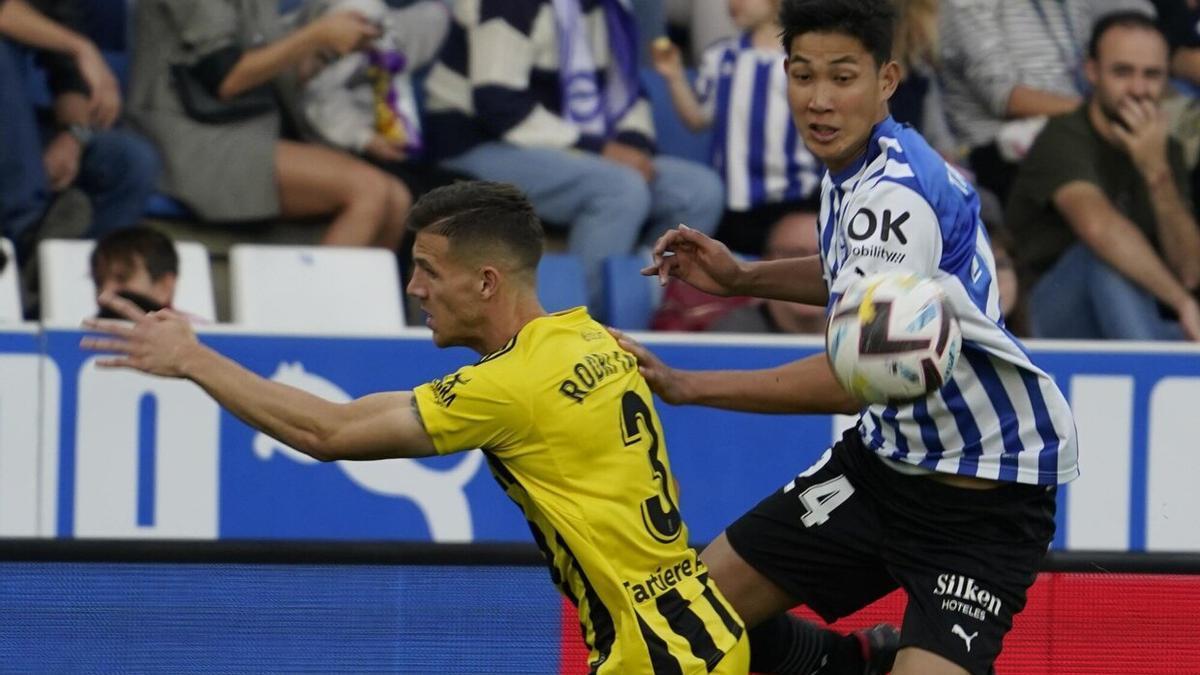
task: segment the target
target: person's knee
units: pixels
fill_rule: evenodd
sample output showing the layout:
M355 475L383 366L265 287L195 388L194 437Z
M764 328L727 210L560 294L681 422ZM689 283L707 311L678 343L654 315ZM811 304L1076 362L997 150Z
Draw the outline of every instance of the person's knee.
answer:
M1087 287L1100 298L1114 299L1118 298L1141 299L1150 300L1150 294L1106 262L1094 256L1088 267L1087 282Z
M712 219L716 222L724 210L725 202L724 184L719 175L708 167L700 167L688 177L692 186L693 193L690 203L694 204L697 210L711 215Z
M348 206L377 213L381 215L385 212L393 195L393 179L382 171L370 165L363 163L359 163L345 176L347 185L346 198Z
M408 187L398 179L389 176L388 189L388 196L384 218L384 224L378 240L379 245L391 249L397 249L403 240L407 216L413 202L413 197Z
M412 193L406 184L396 178L390 178L388 188L388 196L389 200L388 207L390 216L401 219L405 218L414 201Z
M155 189L161 169L161 161L154 145L141 137L123 131L109 131L97 135L83 158L84 164L81 168L81 176L94 190L150 194Z
M642 175L632 169L622 166L615 165L597 173L590 187L591 207L603 211L613 224L638 229L646 219L650 211L652 198L650 189Z
M153 192L156 187L162 168L161 160L156 148L148 141L139 137L130 136L124 147L127 182L133 187L139 188L146 193Z
M655 212L659 214L670 213L670 221L685 222L688 226L710 235L715 232L724 211L725 201L724 185L719 175L710 168L691 162L676 160L661 160L660 183L658 190L658 198L664 200L662 204L656 205Z

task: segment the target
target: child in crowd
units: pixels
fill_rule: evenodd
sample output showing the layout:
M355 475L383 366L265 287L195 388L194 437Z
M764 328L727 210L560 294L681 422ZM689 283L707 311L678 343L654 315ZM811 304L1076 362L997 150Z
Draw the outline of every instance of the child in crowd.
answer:
M716 237L737 252L761 256L771 226L787 214L812 209L811 202L819 185L821 167L799 138L788 111L786 94L787 82L777 20L780 0L729 0L730 16L743 33L736 37L718 41L704 52L694 90L688 83L679 49L663 37L654 43L653 62L656 70L667 80L674 106L685 125L694 130L712 127L714 131L711 161L726 181L727 207Z
M179 257L173 241L163 233L152 228L138 225L113 232L99 239L90 257L90 271L97 299L103 293L117 294L133 302L146 312L173 307L179 270ZM100 306L100 317L117 318L114 314Z

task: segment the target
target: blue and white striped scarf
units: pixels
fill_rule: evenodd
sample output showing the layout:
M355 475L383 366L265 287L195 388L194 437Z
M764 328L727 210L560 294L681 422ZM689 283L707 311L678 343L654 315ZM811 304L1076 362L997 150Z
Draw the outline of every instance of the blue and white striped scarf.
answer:
M610 61L606 71L604 89L600 87L589 33L579 0L553 0L558 27L563 117L586 134L610 137L617 123L637 101L640 89L638 78L637 29L629 0L600 0L604 13L609 41Z

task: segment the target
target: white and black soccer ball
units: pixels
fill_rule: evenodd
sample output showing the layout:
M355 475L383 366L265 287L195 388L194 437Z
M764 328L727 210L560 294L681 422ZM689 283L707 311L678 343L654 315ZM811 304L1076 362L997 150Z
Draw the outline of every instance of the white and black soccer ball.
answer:
M837 302L830 315L826 335L827 354L838 381L858 399L870 403L896 403L918 399L938 389L949 379L960 354L962 338L958 321L951 311L943 291L934 281L918 277L910 273L892 271L858 279Z

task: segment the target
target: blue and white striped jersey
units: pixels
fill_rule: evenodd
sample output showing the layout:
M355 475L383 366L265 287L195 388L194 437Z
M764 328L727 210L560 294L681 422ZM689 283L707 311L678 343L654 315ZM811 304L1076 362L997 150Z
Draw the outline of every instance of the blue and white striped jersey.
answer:
M820 164L805 146L792 121L786 97L787 76L782 64L785 57L783 50L767 50L754 48L747 33L740 37L719 41L705 51L698 70L696 86L700 100L713 124L712 165L721 173L726 185L727 207L733 211L746 211L764 204L809 199L815 192L820 182Z
M1032 362L1020 342L1005 329L999 310L994 262L989 241L980 220L978 198L973 188L914 131L888 117L874 128L864 156L848 168L823 178L819 232L824 274L832 305L856 277L898 268L939 282L960 322L964 349L952 376L940 390L911 404L871 405L861 413L858 427L867 445L886 459L934 471L1048 486L1069 481L1078 475L1076 433L1069 405L1052 379Z

